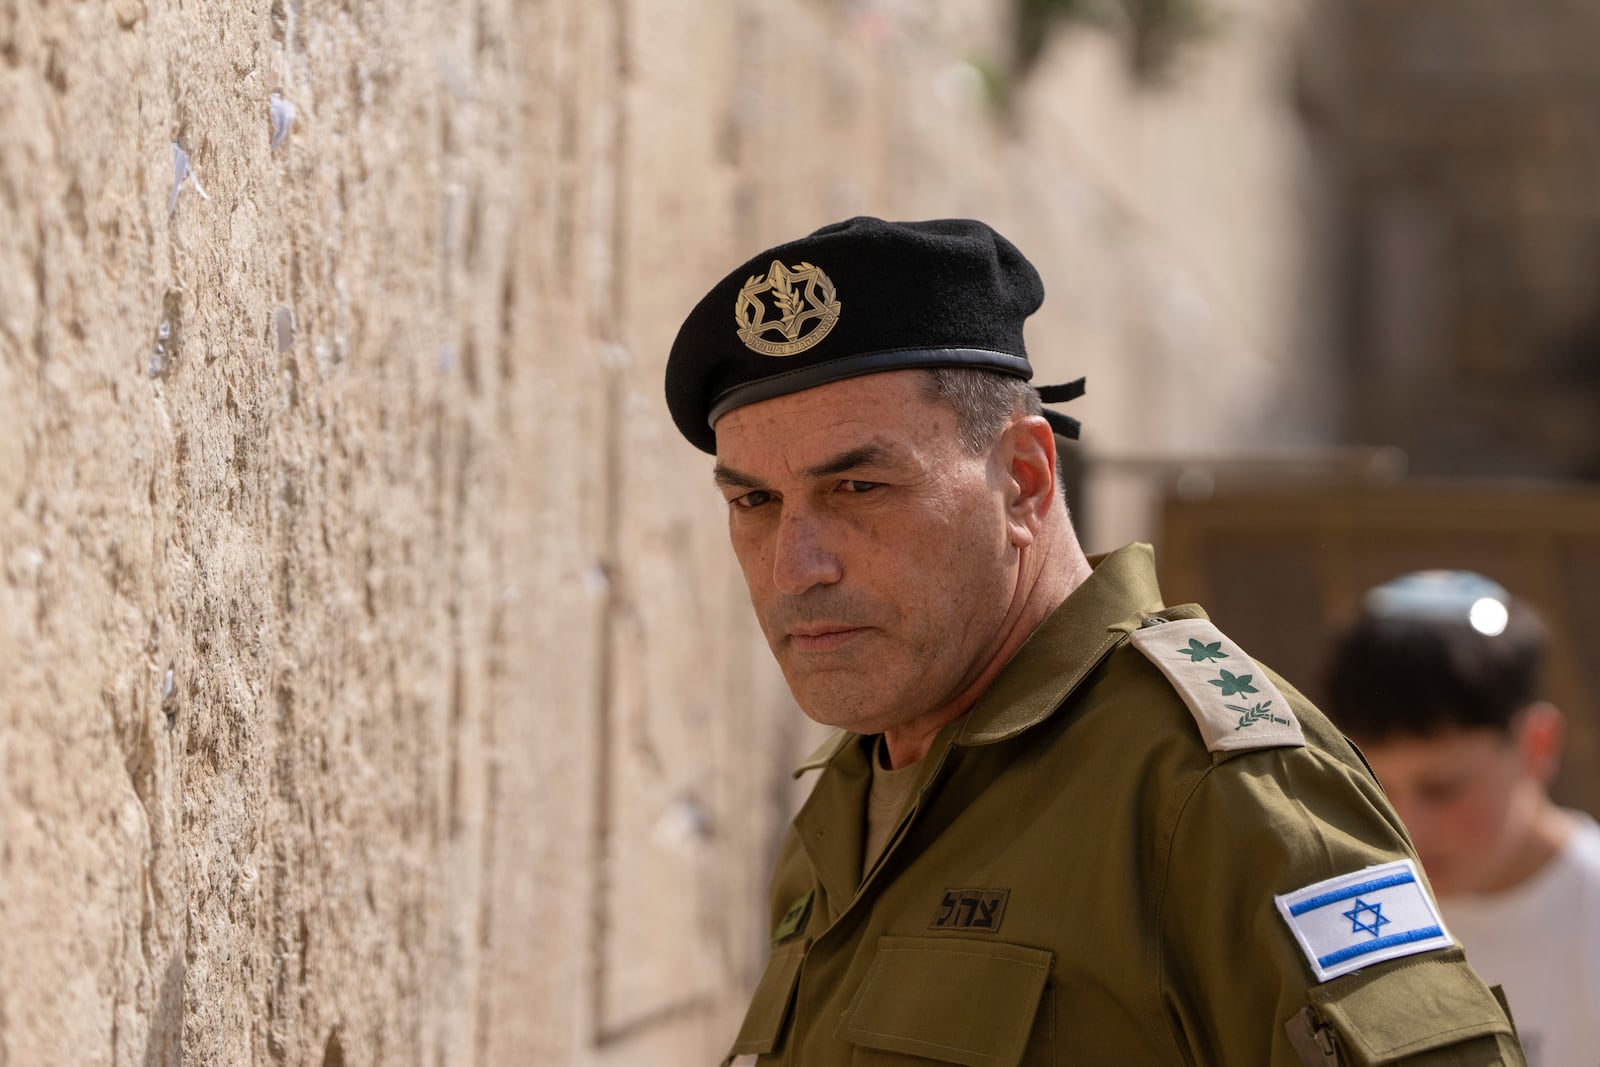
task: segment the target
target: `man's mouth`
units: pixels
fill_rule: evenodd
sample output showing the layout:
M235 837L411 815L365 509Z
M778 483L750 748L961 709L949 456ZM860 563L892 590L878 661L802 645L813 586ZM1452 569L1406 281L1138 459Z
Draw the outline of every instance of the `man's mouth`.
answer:
M836 651L842 648L866 632L864 628L848 626L841 624L816 624L792 629L789 634L790 640L796 650L803 653L818 653Z

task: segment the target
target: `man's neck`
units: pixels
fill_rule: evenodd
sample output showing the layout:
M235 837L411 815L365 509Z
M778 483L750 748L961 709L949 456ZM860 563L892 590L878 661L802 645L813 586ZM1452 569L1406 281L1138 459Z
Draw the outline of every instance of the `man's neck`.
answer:
M1015 607L1004 624L994 653L984 668L941 716L923 718L901 727L886 729L883 737L892 768L901 768L919 760L927 754L941 728L965 716L1037 628L1090 576L1092 570L1075 537L1068 532L1048 539L1041 538L1019 561L1019 588Z

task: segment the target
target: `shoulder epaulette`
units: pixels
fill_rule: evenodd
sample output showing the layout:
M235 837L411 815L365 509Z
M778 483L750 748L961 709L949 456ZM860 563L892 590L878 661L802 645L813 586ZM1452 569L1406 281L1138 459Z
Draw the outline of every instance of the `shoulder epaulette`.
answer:
M1230 752L1271 747L1304 746L1303 732L1287 700L1264 671L1207 619L1167 620L1151 619L1131 635L1131 642L1167 677L1193 714L1209 752Z

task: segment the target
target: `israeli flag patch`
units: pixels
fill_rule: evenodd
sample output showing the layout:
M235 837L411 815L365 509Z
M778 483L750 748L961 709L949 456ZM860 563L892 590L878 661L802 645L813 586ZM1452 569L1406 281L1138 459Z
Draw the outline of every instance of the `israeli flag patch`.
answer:
M1372 867L1330 879L1275 898L1276 906L1306 956L1318 981L1325 981L1379 962L1454 945L1432 898L1421 881L1414 862L1409 859Z

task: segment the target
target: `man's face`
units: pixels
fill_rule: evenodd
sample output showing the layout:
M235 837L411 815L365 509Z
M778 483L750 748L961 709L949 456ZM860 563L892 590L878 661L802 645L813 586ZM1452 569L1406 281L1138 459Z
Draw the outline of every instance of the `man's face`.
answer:
M1439 896L1500 891L1512 883L1543 785L1529 771L1515 739L1495 729L1473 728L1426 735L1397 737L1361 746L1362 750L1411 835L1426 873Z
M759 622L799 704L813 720L867 734L933 719L962 699L994 654L1017 587L1017 552L1008 535L999 464L991 454L969 456L959 444L955 412L920 395L921 371L878 373L828 384L733 410L717 422L717 481L728 504L730 534Z

